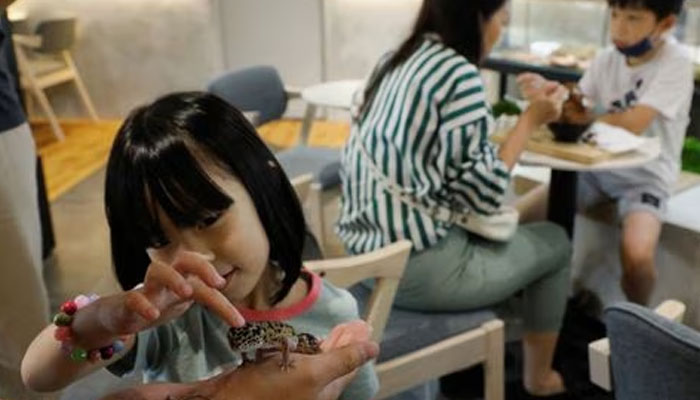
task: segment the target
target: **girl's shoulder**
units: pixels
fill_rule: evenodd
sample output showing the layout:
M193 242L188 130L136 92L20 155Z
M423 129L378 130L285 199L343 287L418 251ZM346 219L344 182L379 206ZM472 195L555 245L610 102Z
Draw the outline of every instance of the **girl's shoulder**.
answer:
M353 296L348 290L335 286L330 282L311 272L308 272L312 277L318 288L318 297L313 306L309 309L307 314L312 318L328 319L339 322L358 319L359 317L357 302Z

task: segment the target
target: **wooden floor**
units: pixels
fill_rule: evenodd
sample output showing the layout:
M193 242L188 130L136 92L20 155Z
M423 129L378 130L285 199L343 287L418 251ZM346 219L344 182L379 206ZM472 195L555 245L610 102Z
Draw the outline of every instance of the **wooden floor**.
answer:
M121 120L104 120L97 122L86 120L66 120L60 122L66 138L60 142L55 139L51 130L47 123L42 121L34 121L30 122L38 150L42 158L45 179L49 200L53 201L61 195L101 168L106 162L114 137L121 123Z
M94 173L105 165L115 135L122 120L104 120L97 122L86 120L62 120L61 125L67 138L60 143L55 139L46 121L37 120L30 122L43 164L48 196L51 202ZM301 124L300 120L286 119L268 123L258 128L259 133L268 144L281 149L293 146L298 143ZM309 146L341 148L349 133L349 124L345 122L325 121L316 121L312 127L309 137Z

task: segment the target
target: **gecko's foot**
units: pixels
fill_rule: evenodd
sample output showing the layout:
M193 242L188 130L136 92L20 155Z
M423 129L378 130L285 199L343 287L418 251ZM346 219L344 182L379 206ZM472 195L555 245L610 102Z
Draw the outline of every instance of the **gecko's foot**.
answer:
M286 372L291 369L295 368L295 365L294 360L288 360L286 363L284 360L279 362L279 366L282 371Z

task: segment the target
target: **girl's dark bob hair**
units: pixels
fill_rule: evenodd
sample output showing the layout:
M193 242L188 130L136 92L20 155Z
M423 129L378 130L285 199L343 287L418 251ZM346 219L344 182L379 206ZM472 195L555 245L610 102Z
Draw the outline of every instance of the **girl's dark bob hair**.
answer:
M192 227L225 210L236 201L214 183L205 170L206 164L223 170L238 178L251 197L270 244L270 259L284 271L282 286L272 300L274 304L285 297L300 274L305 231L303 212L292 186L273 155L241 112L221 98L204 92L186 92L167 95L133 111L118 131L110 155L106 172L105 207L111 238L111 252L116 276L122 288L128 290L144 280L150 262L145 249L163 244L166 240L156 210L158 205L178 228Z

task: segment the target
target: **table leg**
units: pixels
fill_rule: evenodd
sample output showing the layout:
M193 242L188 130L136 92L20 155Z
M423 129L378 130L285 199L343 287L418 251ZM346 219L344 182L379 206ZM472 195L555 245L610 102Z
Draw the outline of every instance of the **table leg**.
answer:
M316 105L307 103L305 114L302 124L300 135L300 139L299 144L302 145L306 145L308 141L309 136L316 114Z
M500 73L499 76L499 100L500 100L504 99L507 92L508 75L505 73Z
M574 220L576 212L577 189L578 179L577 172L571 171L552 170L548 198L548 220L562 226L567 232L569 238L573 238L574 226Z

